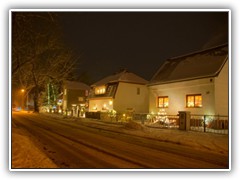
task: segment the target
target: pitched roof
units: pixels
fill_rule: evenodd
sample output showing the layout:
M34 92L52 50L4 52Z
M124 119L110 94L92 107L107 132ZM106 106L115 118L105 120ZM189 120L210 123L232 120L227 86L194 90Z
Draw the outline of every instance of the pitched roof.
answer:
M161 65L159 69L153 77L150 82L150 85L159 84L189 80L207 77L214 77L218 75L228 58L228 45L223 45L209 49L193 53L183 56L168 59Z
M124 82L140 84L147 84L148 82L148 81L133 73L126 71L128 70L124 70L120 72L119 73L108 76L93 84L91 85L94 86L105 85L105 84L117 82Z
M88 90L91 88L89 86L81 82L73 81L64 81L64 87L68 89L77 89Z

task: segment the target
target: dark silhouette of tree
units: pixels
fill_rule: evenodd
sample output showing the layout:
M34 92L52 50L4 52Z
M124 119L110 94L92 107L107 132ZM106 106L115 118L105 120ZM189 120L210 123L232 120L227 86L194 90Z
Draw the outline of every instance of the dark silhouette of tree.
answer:
M62 35L59 26L57 14L52 12L12 12L12 83L16 83L25 88L29 92L33 93L34 107L34 112L39 112L39 100L40 94L45 88L47 83L60 82L73 76L73 70L79 58L75 56L71 50L64 46L61 39Z

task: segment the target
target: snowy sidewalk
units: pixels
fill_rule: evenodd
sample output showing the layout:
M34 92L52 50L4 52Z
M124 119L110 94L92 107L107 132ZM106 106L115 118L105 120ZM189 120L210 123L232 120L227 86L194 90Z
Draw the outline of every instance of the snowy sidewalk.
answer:
M12 161L12 168L57 168L57 166L41 151L37 148L33 142L32 143L31 137L28 133L21 129L16 128L13 123L12 128L12 157L11 155Z

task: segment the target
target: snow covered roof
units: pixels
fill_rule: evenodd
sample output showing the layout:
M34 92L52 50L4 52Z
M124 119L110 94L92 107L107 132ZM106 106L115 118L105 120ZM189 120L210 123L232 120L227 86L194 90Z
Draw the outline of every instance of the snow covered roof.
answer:
M120 72L119 73L108 76L93 84L92 86L94 86L105 85L109 83L120 82L124 82L140 84L147 84L148 82L148 81L133 73L126 71L128 70L124 70Z
M64 87L68 89L77 89L88 90L91 88L89 86L81 82L73 81L64 81Z
M183 56L168 59L162 64L157 72L153 77L150 82L150 85L159 84L189 80L208 77L214 77L218 75L226 61L228 60L228 45L223 45L209 49L193 53Z

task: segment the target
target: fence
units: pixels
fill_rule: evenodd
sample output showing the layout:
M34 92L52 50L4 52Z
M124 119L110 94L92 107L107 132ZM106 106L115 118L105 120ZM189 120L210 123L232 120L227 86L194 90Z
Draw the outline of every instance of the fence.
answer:
M190 124L190 130L208 132L224 134L228 134L229 126L229 121L228 116L212 115L193 115L195 114L191 115Z
M223 134L228 134L229 127L229 123L228 116L214 115L198 115L192 114L190 117L190 130L195 131L207 132ZM133 120L146 125L146 126L158 128L179 128L179 116L177 115L171 115L151 114L134 114L132 118Z
M179 129L179 115L154 114L142 113L131 113L133 112L125 113L118 113L115 111L111 111L113 112L86 112L86 118L90 118L99 119L107 121L122 122L126 122L130 120L143 124L149 127L158 128L172 128ZM229 123L228 116L214 115L203 115L191 114L190 119L190 129L188 130L195 131L207 132L223 134L228 134L229 128Z

